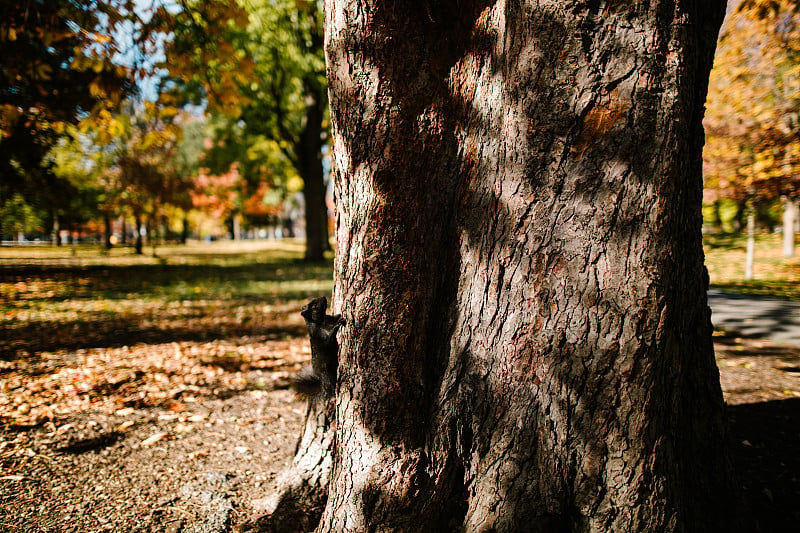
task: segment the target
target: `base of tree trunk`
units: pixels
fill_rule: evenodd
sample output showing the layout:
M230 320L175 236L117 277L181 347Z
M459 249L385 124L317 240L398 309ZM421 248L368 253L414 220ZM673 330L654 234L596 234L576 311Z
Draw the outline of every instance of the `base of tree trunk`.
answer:
M267 511L235 527L235 531L243 533L295 533L299 531L313 531L317 527L327 502L328 486L331 474L335 432L334 402L329 399L310 400L304 428L291 466L280 476L276 493L269 498L265 505Z
M724 1L647 2L630 5L611 2L434 2L418 3L326 2L326 46L330 92L337 227L333 309L346 320L340 332L335 403L312 404L293 467L283 478L269 516L253 522L262 531L456 531L478 532L745 531L728 449L723 399L713 353L701 235L703 103Z

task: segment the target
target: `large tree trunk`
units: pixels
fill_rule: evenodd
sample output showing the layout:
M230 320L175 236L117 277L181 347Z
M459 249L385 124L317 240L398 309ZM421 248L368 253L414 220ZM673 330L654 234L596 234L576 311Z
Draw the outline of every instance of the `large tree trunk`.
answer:
M420 3L327 0L326 41L334 143L334 178L338 201L334 307L347 321L342 331L334 418L327 425L307 424L305 436L329 434L333 457L318 531L737 531L742 525L726 440L722 396L713 354L701 241L701 122L708 76L724 1L582 2L451 1Z
M278 491L264 503L265 514L249 522L239 525L237 531L266 531L280 533L296 533L300 531L312 531L319 522L323 510L326 504L335 447L334 440L336 431L333 400L319 400L310 402L301 440L299 440L291 467L283 473L278 482Z

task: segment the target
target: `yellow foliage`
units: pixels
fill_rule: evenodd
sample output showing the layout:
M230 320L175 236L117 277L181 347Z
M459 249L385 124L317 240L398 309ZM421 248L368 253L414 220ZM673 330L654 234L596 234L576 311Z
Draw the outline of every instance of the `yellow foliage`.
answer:
M705 123L707 135L704 153L705 187L728 190L725 194L734 196L755 195L770 198L783 194L795 194L795 177L800 175L796 118L800 101L800 14L795 11L793 2L782 0L763 2L752 0L740 3L738 8L730 13L722 29L713 70L710 79Z

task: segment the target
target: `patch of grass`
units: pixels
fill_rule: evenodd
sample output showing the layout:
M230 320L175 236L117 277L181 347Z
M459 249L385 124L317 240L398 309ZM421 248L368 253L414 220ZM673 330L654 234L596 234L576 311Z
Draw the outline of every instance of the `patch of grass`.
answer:
M303 245L296 241L242 241L158 247L158 258L134 255L126 248L113 249L110 253L101 253L98 247L77 247L74 255L69 247L28 247L0 248L0 325L5 333L0 340L0 356L12 358L21 353L36 353L49 350L133 345L138 343L212 339L233 336L282 336L302 333L299 309L308 299L332 291L332 260L316 264L302 263Z
M746 235L705 235L704 240L704 249L712 287L722 290L739 293L783 298L800 302L800 256L785 259L782 255L782 238L781 234L765 233L758 233L755 240L754 279L745 281Z

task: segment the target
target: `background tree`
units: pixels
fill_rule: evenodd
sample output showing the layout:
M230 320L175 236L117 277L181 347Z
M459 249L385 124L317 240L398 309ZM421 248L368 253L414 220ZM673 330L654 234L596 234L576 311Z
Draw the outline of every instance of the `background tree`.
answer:
M59 179L67 193L65 200L53 207L58 218L58 229L65 229L78 232L83 224L94 218L103 217L105 224L105 242L110 244L110 214L101 207L106 203L108 190L102 185L101 174L104 168L101 164L101 154L97 150L90 137L77 131L75 127L70 127L68 136L62 137L50 151L48 157L52 164L54 174ZM58 235L53 235L57 243L61 242Z
M20 193L15 193L12 197L4 200L0 206L0 241L6 237L20 241L25 239L25 234L31 232L43 229L43 221L44 217L43 213L39 212L26 202Z
M63 203L68 198L69 186L55 175L46 154L65 131L65 125L73 124L102 109L115 106L125 94L133 89L129 70L112 62L119 50L111 36L117 24L130 14L133 2L119 0L76 2L68 0L49 0L45 2L10 0L3 3L0 9L0 54L3 58L3 66L0 70L0 195L3 199L21 198L48 214L51 225L54 219L53 211L66 207Z
M117 138L113 166L107 175L107 180L116 190L117 202L134 216L136 230L136 252L141 255L143 244L143 233L146 232L155 254L156 232L166 226L164 218L164 208L169 205L186 209L190 208L189 179L180 173L177 163L177 152L181 134L180 128L174 121L177 111L170 107L162 107L147 102L139 112L119 117L125 126L125 135Z
M800 141L798 137L800 102L800 5L793 1L766 2L746 0L732 6L721 33L713 70L710 79L706 119L707 143L704 154L706 180L705 185L715 198L731 198L747 206L750 232L747 271L752 275L753 232L756 208L784 197L788 214L793 213L800 182ZM794 245L794 218L783 224L791 246L784 252L792 254Z
M257 526L344 531L733 531L742 529L726 442L722 395L712 347L701 239L703 104L724 2L487 2L391 3L357 0L327 3L326 40L332 116L337 218L334 309L347 319L340 338L336 399L312 403L292 469L285 476L272 513Z
M212 160L219 164L208 168L215 173L224 173L236 160L252 194L259 188L263 174L256 170L264 164L246 165L246 160L236 156L237 149L246 150L265 141L271 141L294 167L304 183L306 230L306 260L319 260L329 247L325 182L322 159L327 127L327 93L323 52L322 11L318 2L272 1L249 0L241 5L232 0L221 0L213 2L180 2L181 12L174 13L165 7L158 11L153 27L173 34L167 47L167 59L163 65L171 72L164 85L166 98L193 96L196 102L206 101L212 114L222 115L228 122L228 127L216 129L222 148Z
M287 0L277 2L251 0L250 52L256 63L255 79L243 87L248 103L243 110L242 118L248 130L276 141L303 181L304 186L306 231L306 260L322 260L324 251L330 249L323 160L323 150L327 137L327 112L328 106L323 45L323 17L321 1L300 2Z
M207 213L214 219L223 220L231 238L239 239L239 227L246 187L236 164L232 164L228 171L217 175L208 174L206 169L201 169L198 175L193 179L193 188L190 192L193 207L197 208Z
M254 131L241 121L233 121L227 117L215 116L208 123L206 142L206 148L203 153L202 164L205 174L222 176L228 173L234 165L241 179L238 188L239 194L243 199L259 196L260 200L268 203L276 207L288 201L290 196L303 190L303 182L292 162L287 158L285 150L281 148L281 142L273 140L270 136ZM245 208L244 201L237 203L239 212ZM247 222L260 222L254 219Z

